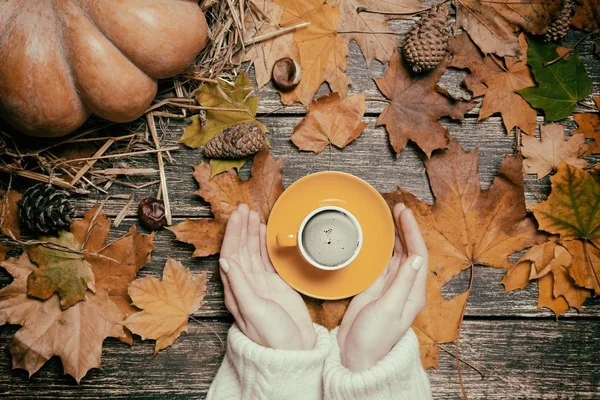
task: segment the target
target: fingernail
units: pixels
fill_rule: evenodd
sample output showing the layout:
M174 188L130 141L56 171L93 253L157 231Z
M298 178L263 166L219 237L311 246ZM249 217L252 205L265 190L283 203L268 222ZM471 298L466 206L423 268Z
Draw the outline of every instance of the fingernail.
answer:
M407 207L403 204L405 203L399 203L395 206L400 210L400 212L406 208Z
M423 257L419 255L415 255L411 261L411 266L414 270L418 271L422 266L424 260Z
M219 261L220 266L223 271L223 272L228 273L228 272L230 268L229 264L227 262L224 258L220 258Z

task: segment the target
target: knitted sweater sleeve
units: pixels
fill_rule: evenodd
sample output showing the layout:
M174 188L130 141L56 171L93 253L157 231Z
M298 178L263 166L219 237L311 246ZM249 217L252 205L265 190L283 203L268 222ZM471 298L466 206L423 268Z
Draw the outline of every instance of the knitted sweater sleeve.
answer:
M323 399L323 368L325 359L329 353L331 346L331 336L326 329L318 325L314 325L317 335L315 347L310 350L283 350L266 348L258 345L241 332L237 325L233 324L228 334L227 343L227 351L222 364L207 394L207 400L233 399L238 400L257 400L280 399L315 400Z
M385 357L370 369L358 372L353 372L345 368L341 363L340 349L337 340L337 328L331 332L332 347L325 363L323 379L325 392L324 398L328 400L346 399L351 400L358 399L381 400L397 399L426 400L431 399L431 391L429 381L426 373L423 369L420 361L418 339L411 328Z

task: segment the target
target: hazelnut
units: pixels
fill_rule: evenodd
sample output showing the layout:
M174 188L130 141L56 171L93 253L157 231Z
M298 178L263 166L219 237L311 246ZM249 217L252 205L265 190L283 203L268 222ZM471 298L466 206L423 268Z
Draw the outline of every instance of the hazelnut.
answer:
M167 224L165 213L164 203L160 200L151 197L147 197L140 202L138 208L138 217L142 225L151 230L158 230Z
M272 80L275 87L282 92L288 92L294 90L300 81L301 77L301 68L298 63L290 58L281 58L275 62L272 72Z

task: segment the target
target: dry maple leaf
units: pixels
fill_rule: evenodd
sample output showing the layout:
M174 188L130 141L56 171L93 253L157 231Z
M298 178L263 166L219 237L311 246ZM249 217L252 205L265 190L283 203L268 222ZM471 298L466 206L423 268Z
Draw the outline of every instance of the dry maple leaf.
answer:
M206 294L206 272L195 276L178 261L168 258L164 268L162 281L150 276L132 282L129 286L129 294L135 306L143 310L130 316L124 321L124 325L133 332L140 335L144 341L147 338L156 340L155 354L172 344L182 333L187 331L189 317L203 305L203 300Z
M528 174L537 174L537 178L541 179L557 169L561 162L580 168L584 168L588 166L587 160L579 158L587 152L588 147L585 143L585 136L582 134L573 134L571 138L565 141L564 128L561 124L549 124L540 126L541 140L528 136L522 136L522 145L521 150L525 159L523 163L524 172Z
M587 289L579 287L569 273L568 266L561 265L557 265L552 268L552 274L554 279L553 292L554 297L558 297L562 296L566 300L570 307L576 308L577 310L581 310L581 306L587 298L591 297L591 291Z
M295 31L293 37L298 48L299 60L302 72L302 78L298 86L291 92L281 94L281 99L284 104L291 104L299 100L305 107L309 105L322 83L327 82L333 92L338 92L342 98L347 95L347 88L351 81L345 74L347 63L346 59L348 52L347 45L337 32L340 19L340 5L334 6L329 2L321 0L307 0L303 1L291 0L273 0L283 11L280 22L281 27L288 27L304 22L310 22L309 26Z
M361 12L362 9L390 13L407 14L416 12L422 9L421 0L393 0L389 1L365 0L344 0L339 2L341 18L338 28L341 32L349 32L340 34L347 44L353 40L357 43L365 58L368 67L374 58L385 64L389 61L394 51L399 45L397 37L388 25L388 20L393 19L394 15L383 15L379 13Z
M65 310L61 310L58 294L54 295L44 302L27 295L27 277L38 268L29 259L26 252L18 259L11 259L2 263L2 267L6 269L14 279L10 285L0 290L0 324L13 324L22 326L13 337L11 348L13 359L13 367L27 370L30 376L40 369L54 354L61 358L65 374L72 375L78 383L91 368L101 368L100 362L103 342L106 337L120 338L124 334L122 324L124 316L121 310L109 299L107 291L100 290L95 294L88 292L84 300Z
M600 114L596 113L581 113L577 114L574 114L573 117L578 126L577 130L573 132L573 135L578 134L583 134L588 139L593 139L594 141L589 144L589 154L595 154L600 153ZM600 110L600 95L594 99L596 105Z
M578 0L574 8L574 13L572 18L571 25L579 29L590 32L599 28L600 14L600 0Z
M425 369L432 367L437 368L439 360L439 355L437 347L437 343L448 343L457 340L459 331L470 290L468 290L448 300L444 298L441 292L441 286L434 273L430 273L427 282L427 297L426 306L416 318L412 326L419 339L420 346L421 362Z
M549 24L560 11L563 5L563 0L553 0L516 2L512 0L497 0L493 1L477 0L455 0L454 4L456 8L456 20L455 31L461 28L468 32L470 36L484 54L494 53L500 56L518 56L520 52L517 32L521 29L532 34L537 35L545 33Z
M19 215L18 202L21 198L21 194L13 190L9 190L8 195L6 191L0 191L0 232L9 237L20 238L20 232Z
M436 84L446 69L447 59L443 62L433 71L425 75L414 75L404 62L400 53L396 50L391 59L385 76L375 80L381 92L392 102L384 110L378 118L376 126L385 125L393 148L398 156L409 140L415 142L429 157L433 150L448 147L448 135L446 130L437 120L444 116L448 116L454 119L462 119L464 114L474 106L475 102L465 102L452 99L446 91L440 88Z
M586 172L563 162L559 165L557 173L551 178L552 190L547 200L532 207L533 212L541 230L560 235L561 241L580 239L593 243L596 247L600 248L600 184L593 176Z
M320 300L306 296L302 296L313 322L323 326L330 330L340 325L346 310L349 305L351 300L350 298L338 300Z
M259 89L270 81L273 66L278 59L287 57L297 61L299 58L298 49L294 40L293 31L258 43L251 46L246 52L244 56L244 61L248 61L254 65L255 77ZM251 0L258 9L265 11L271 21L263 21L259 24L255 19L253 13L247 13L245 24L247 32L247 41L251 42L253 37L275 32L281 29L281 21L283 10L276 2L268 0Z
M569 306L566 300L563 296L554 296L554 274L547 274L538 279L538 309L545 307L553 311L557 318L569 309Z
M177 240L195 245L195 251L192 257L202 257L214 254L219 252L226 224L229 217L239 204L246 203L252 209L258 212L262 222L266 223L272 207L283 191L282 176L283 161L271 159L269 149L265 148L256 155L251 170L252 177L243 182L236 173L231 171L218 175L211 179L211 167L206 163L202 163L195 167L193 175L201 187L196 193L210 204L215 219L186 220L178 225L167 228L175 234Z
M478 120L482 120L496 113L501 114L505 128L509 132L515 127L519 127L522 131L530 135L534 134L536 128L537 112L515 91L536 85L527 63L527 42L524 34L519 36L519 42L521 53L518 57L507 56L501 59L492 55L483 55L466 33L462 33L450 39L449 44L449 51L453 56L449 66L459 68L467 68L472 73L465 78L465 84L475 97L484 96Z
M383 195L390 206L402 201L414 212L430 252L430 266L432 271L436 273L442 285L449 281L461 271L475 264L479 264L499 268L509 268L513 265L507 260L511 254L535 244L537 231L532 220L527 218L524 197L522 168L520 160L513 156L506 156L490 188L485 191L481 189L478 172L478 155L476 150L469 153L463 150L456 141L452 139L448 149L434 153L425 163L431 188L436 200L434 205L423 203L410 193L399 189L395 192Z
M580 240L571 240L562 243L567 249L573 257L573 261L569 267L568 272L578 286L593 290L596 297L600 294L600 250L588 241Z
M4 261L7 254L10 250L10 248L6 246L4 246L1 242L0 245L0 262Z
M48 244L32 245L25 248L30 260L39 266L28 278L28 295L44 300L50 298L55 292L59 295L61 308L65 309L85 299L87 290L96 291L94 275L91 266L84 258L82 244L78 242L71 232L60 231L57 237L41 237L39 240Z
M147 235L138 233L136 226L132 225L127 234L108 244L107 243L111 222L102 212L101 208L97 205L84 214L84 219L71 222L71 230L77 241L84 243L83 258L91 264L95 279L95 284L98 291L108 290L110 299L119 307L126 317L137 311L131 304L127 291L129 283L134 280L139 269L150 261L150 255L154 248L154 233ZM130 345L133 341L131 333L127 330L125 335L119 339Z
M331 93L314 100L305 118L295 127L291 140L300 150L320 153L327 145L332 144L339 148L343 148L358 137L366 126L362 119L366 109L364 94L361 94L341 99L338 93Z

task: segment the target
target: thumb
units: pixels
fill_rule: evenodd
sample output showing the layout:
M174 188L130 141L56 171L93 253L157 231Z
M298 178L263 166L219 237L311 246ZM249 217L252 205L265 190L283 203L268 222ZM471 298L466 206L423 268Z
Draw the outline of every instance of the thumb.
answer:
M395 276L391 284L380 300L380 304L387 310L397 310L402 311L420 270L424 264L424 258L420 255L412 255L403 262Z

